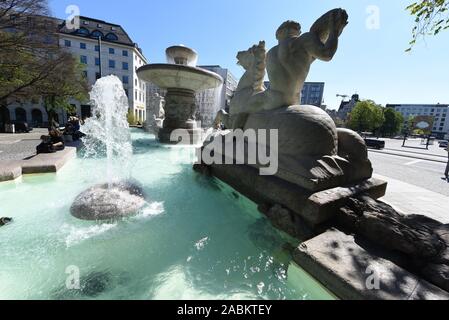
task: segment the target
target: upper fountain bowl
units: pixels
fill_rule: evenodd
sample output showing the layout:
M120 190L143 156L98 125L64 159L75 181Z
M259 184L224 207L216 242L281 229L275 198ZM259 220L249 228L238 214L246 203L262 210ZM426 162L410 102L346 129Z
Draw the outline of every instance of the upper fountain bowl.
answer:
M198 59L198 55L196 51L183 45L176 45L168 48L166 50L167 63L171 64L191 66L191 67L195 67Z
M145 81L153 83L161 89L182 89L197 92L218 87L223 83L222 77L215 73L201 68L196 67L198 56L194 50L182 45L177 45L166 48L166 52L168 64L151 64L140 67L137 71L138 77Z
M223 83L222 77L215 73L204 69L182 65L172 64L150 64L140 67L137 71L138 77L145 81L150 82L162 89L183 89L197 92L218 87Z

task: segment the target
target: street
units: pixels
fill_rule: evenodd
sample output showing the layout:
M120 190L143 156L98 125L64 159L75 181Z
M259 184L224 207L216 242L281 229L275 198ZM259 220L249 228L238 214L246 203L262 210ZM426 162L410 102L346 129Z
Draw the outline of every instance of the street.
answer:
M449 183L443 179L446 166L444 163L410 158L377 152L370 150L369 153L369 157L372 162L375 173L421 187L428 190L439 193L446 196L449 196Z

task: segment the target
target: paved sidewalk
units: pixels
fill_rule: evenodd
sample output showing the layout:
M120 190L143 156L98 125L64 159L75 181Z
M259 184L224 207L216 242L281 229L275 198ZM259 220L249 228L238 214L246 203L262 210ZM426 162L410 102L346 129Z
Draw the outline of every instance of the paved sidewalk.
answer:
M413 214L424 215L441 222L445 224L449 224L449 197L398 180L376 174L374 177L388 182L386 197L379 199L391 205L399 211L405 214Z
M0 161L4 160L9 161L15 161L24 159L35 155L36 151L36 146L41 142L40 137L49 133L47 129L38 128L29 133L10 134L0 133Z

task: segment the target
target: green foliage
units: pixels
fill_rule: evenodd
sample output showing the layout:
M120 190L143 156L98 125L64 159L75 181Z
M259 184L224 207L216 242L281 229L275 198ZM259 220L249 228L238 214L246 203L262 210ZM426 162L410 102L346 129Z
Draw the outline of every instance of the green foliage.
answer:
M0 98L1 105L6 105L8 100L14 99L18 100L27 99L35 93L35 86L42 80L46 78L61 61L54 59L50 61L49 57L60 51L56 35L57 25L53 19L47 18L48 12L48 4L46 0L1 0L0 5Z
M392 108L388 108L384 110L384 122L380 129L380 133L381 132L383 136L393 136L400 132L401 132L404 123L404 119L401 113L397 112L393 109Z
M412 39L409 44L411 46L405 51L411 51L412 48L416 43L419 37L423 37L427 35L436 35L444 30L449 29L449 0L421 0L413 3L406 8L415 19L415 25L412 30Z
M75 99L81 102L85 102L88 97L88 86L87 79L84 77L83 72L84 67L70 54L62 51L59 56L53 58L63 60L46 78L39 82L35 89L35 93L39 96L43 97L45 107L50 119L50 125L54 114L55 114L58 109L63 109L70 112L74 111L70 103L70 99Z
M374 131L378 130L383 124L385 119L384 117L383 108L379 105L377 105L374 101L368 100L364 100L357 103L355 107L350 114L348 124L350 128L354 130L359 132Z

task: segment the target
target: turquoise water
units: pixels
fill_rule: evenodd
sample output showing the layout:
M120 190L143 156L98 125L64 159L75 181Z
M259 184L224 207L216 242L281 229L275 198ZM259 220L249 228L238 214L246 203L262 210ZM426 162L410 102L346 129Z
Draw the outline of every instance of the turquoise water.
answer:
M147 206L133 217L114 222L93 222L77 220L69 212L72 201L83 190L102 181L105 176L105 159L76 159L67 164L58 174L28 175L19 180L0 184L0 216L14 217L14 222L0 229L0 299L332 299L330 295L293 263L286 248L296 244L273 228L258 212L254 204L219 182L196 174L192 169L192 153L186 149L164 147L157 143L154 136L133 129L133 178L142 184L147 195ZM79 271L79 287L67 287L77 276Z

